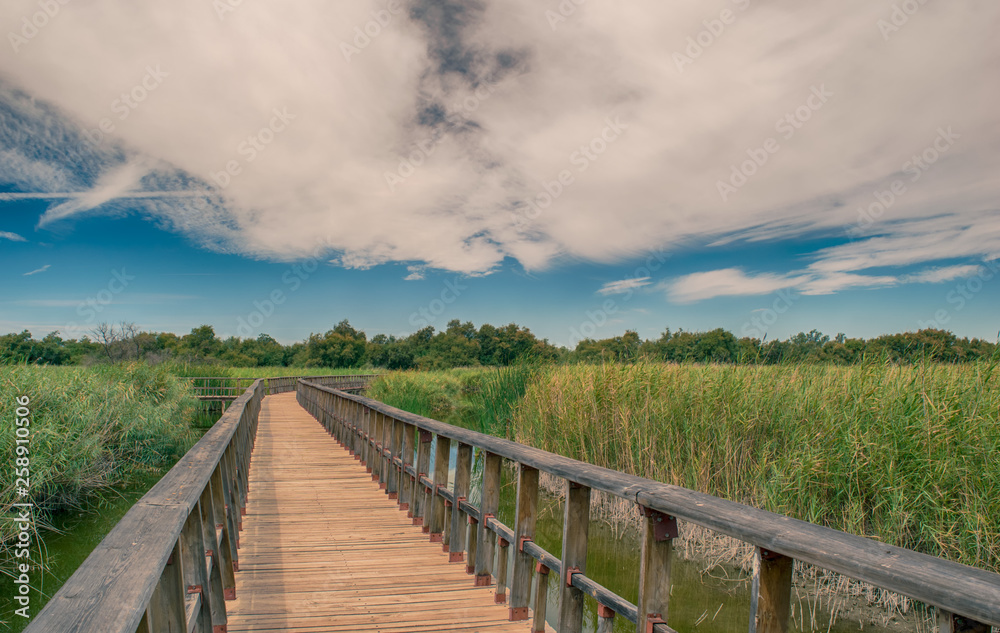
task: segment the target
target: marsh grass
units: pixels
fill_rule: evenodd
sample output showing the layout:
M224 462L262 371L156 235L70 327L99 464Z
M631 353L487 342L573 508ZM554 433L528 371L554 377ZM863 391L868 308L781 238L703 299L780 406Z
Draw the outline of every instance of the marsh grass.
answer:
M1000 377L994 364L904 366L872 363L846 367L814 366L751 367L647 364L558 367L530 385L513 419L516 440L591 463L682 486L963 563L1000 571L1000 450Z
M576 459L700 491L830 527L994 571L1000 571L1000 409L1000 376L996 363L894 365L881 361L848 366L814 365L751 366L636 363L387 374L375 382L367 395L429 417L461 419L465 425Z
M163 368L137 364L83 368L57 368L26 366L0 366L0 454L6 456L5 463L14 464L16 396L27 395L30 399L30 469L31 499L36 508L36 526L40 529L51 528L51 516L60 510L85 509L117 486L124 485L139 474L155 473L175 462L198 437L189 424L197 405L184 385ZM0 471L0 513L9 520L13 503L25 501L16 495L13 467ZM13 521L0 522L0 573L9 573L11 561L9 546L16 533Z

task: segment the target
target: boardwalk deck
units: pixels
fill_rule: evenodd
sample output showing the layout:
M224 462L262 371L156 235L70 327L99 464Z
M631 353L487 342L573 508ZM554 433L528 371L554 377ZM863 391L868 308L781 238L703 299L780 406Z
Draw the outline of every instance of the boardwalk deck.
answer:
M249 499L240 542L236 600L229 603L229 632L289 632L306 633L360 631L516 631L523 633L529 628L525 622L507 622L507 607L495 604L492 588L475 588L463 564L450 564L439 543L434 545L378 487L364 469L296 402L294 393L269 396L263 402L249 477Z

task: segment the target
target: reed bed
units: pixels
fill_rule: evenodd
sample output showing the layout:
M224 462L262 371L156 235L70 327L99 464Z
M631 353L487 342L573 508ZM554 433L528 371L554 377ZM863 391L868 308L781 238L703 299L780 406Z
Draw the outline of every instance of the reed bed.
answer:
M136 474L157 472L175 462L198 439L190 424L197 404L184 384L162 368L135 363L122 365L85 368L17 366L0 366L0 451L13 466L16 397L27 395L30 400L30 499L36 506L36 527L46 528L54 511L89 508L103 494L128 483ZM0 516L10 518L13 504L26 501L17 495L13 467L0 471ZM12 520L0 521L0 573L10 573L12 561L8 548L17 528Z

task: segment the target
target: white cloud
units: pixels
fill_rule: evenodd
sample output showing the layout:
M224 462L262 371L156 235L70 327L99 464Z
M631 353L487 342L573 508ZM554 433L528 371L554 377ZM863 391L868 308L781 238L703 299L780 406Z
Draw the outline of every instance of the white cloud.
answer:
M670 298L677 303L688 303L721 296L733 296L766 294L802 283L802 278L768 273L753 275L748 275L737 267L690 274L664 284Z
M967 278L976 275L982 266L976 265L954 265L944 267L934 268L930 268L911 275L904 276L904 281L911 283L938 283L960 278Z
M23 276L29 276L45 272L50 268L51 264L45 264L40 268L24 273Z
M602 295L624 294L645 286L650 285L650 277L635 278L625 279L617 281L605 283L597 292Z
M553 31L535 0L463 6L462 18L441 26L450 3L415 0L348 62L340 50L385 2L242 3L222 20L204 0L122 3L95 0L64 5L40 35L0 60L0 75L41 102L53 103L90 131L106 119L115 127L98 153L30 150L27 142L0 157L20 190L79 192L45 212L43 226L81 214L136 209L209 247L266 259L308 257L319 235L331 245L327 255L346 266L363 267L396 261L481 275L511 256L531 271L563 258L609 261L682 242L726 240L727 236L782 239L817 231L843 233L894 179L905 179L907 190L881 215L872 237L816 254L813 292L863 281L838 274L1000 252L995 216L1000 182L994 175L1000 130L994 108L1000 89L989 77L999 58L992 39L1000 24L1000 5L989 0L926 4L886 43L877 25L890 8L863 0L803 5L787 0L752 4L682 73L673 59L719 10L703 3L585 3ZM782 147L725 203L715 184L772 136ZM914 183L903 170L907 161L933 143L939 127L953 125L960 138ZM203 190L233 160L241 171L213 198L134 198L153 183L171 190ZM775 128L778 120L798 108L822 84L834 95L786 140ZM564 169L574 178L536 218L519 226L510 212L553 188ZM119 102L157 64L168 75L124 116ZM0 6L0 18L12 25L38 9L34 0L12 0ZM278 107L295 116L282 131L260 136ZM18 114L54 125L50 112L24 99ZM628 126L613 143L598 142L610 115ZM593 142L605 149L581 171L580 148ZM758 288L787 283L782 277L754 276ZM256 136L270 140L251 156L243 143ZM408 173L390 193L385 174ZM22 134L38 146L49 136ZM716 275L721 291L738 292Z
M4 239L12 241L21 242L27 242L26 238L18 234L11 232L4 231L0 231L0 239Z

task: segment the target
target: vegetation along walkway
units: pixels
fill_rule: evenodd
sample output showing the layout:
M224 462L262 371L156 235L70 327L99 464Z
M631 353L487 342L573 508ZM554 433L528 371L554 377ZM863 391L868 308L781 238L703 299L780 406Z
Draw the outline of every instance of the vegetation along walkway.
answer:
M449 564L440 544L433 544L379 488L365 469L297 403L294 392L264 398L249 476L248 501L240 541L236 601L228 603L230 633L276 631L316 632L321 631L526 631L524 622L508 622L506 606L495 604L492 588L475 587L463 564Z

